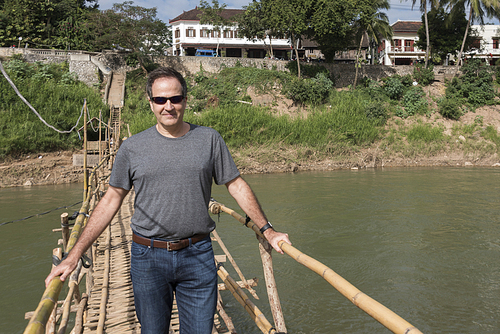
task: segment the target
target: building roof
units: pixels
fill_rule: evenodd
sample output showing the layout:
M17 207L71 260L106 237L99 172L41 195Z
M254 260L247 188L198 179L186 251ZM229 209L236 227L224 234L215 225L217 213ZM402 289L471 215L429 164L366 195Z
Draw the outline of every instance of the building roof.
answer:
M401 21L399 20L393 24L392 25L393 32L414 32L416 33L422 24L422 22L420 21Z
M200 17L202 13L202 11L196 7L196 8L188 11L184 11L183 13L171 20L168 20L170 24L177 21L200 21ZM224 9L221 14L221 16L225 19L231 20L233 17L246 11L242 9Z

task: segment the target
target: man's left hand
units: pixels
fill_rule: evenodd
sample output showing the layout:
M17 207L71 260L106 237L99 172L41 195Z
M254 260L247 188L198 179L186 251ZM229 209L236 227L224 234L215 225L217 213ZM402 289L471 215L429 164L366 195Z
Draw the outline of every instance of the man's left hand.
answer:
M288 234L284 233L278 232L271 228L270 228L263 232L265 237L269 243L275 250L281 254L285 254L284 253L278 244L282 240L287 243L291 245L291 243L289 239Z

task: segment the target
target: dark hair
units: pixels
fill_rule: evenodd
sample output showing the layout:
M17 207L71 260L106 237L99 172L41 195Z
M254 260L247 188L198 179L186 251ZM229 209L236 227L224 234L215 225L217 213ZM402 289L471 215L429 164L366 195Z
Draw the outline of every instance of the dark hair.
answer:
M172 67L159 67L151 72L148 77L146 89L147 94L150 99L152 98L152 86L154 82L158 79L163 78L174 78L178 80L182 87L182 94L185 98L187 95L187 85L185 80L181 74Z

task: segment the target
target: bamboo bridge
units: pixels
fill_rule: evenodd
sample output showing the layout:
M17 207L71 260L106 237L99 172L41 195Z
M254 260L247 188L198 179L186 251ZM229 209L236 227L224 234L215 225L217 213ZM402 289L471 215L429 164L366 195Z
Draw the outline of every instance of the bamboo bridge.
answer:
M71 330L71 334L90 333L140 333L140 325L136 317L132 287L129 271L130 265L130 248L132 241L130 222L133 213L134 191L130 191L112 222L86 253L85 266L82 260L71 276L66 279L68 286L66 297L58 300L64 283L57 276L47 287L36 310L26 313L26 318L30 320L24 333L54 333L63 334L70 331L69 327L70 319L74 319L74 326ZM227 213L254 232L257 236L273 325L248 297L247 293L258 299L253 287L258 283L258 279L246 279L216 231L212 231L212 241L218 243L223 253L215 256L220 281L219 290L229 290L262 332L268 334L286 333L285 316L282 311L274 276L272 260L272 248L254 223L224 205L212 200L208 208L212 214ZM91 171L87 167L86 119L84 134L84 171L83 202L71 231L67 213L61 215L61 228L54 231L63 233L58 245L53 252L53 257L61 259L63 252L68 253L75 244L95 206L106 189L106 184L113 163L114 151L118 145L108 145L112 138L119 145L120 121L120 112L122 105L124 77L117 75L113 80L108 100L112 111L107 133L108 143L93 146L98 148L100 161ZM280 247L285 253L323 278L354 304L394 333L416 334L421 332L398 315L362 292L328 267L281 240ZM224 309L224 302L218 292L217 312L214 316L214 325L212 333L237 333L237 329ZM179 333L179 323L177 311L174 303L170 334ZM238 275L238 281L231 277L225 268L227 260ZM107 146L107 150L100 149Z

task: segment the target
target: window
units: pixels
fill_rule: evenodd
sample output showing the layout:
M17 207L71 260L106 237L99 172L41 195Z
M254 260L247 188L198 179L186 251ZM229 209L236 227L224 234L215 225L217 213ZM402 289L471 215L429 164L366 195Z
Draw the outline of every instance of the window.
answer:
M412 40L405 40L405 51L414 51L414 46L413 48L414 41Z
M212 33L212 37L215 38L219 38L220 36L220 31L217 30L213 30Z
M401 40L399 39L395 39L394 42L394 50L399 51L401 51Z
M195 29L191 28L187 28L189 29L186 29L186 37L196 37L196 33Z
M238 32L239 31L235 30L233 32L233 38L238 38Z
M480 49L481 41L481 39L474 39L471 44L470 48L473 49L473 48L478 49Z
M226 38L233 38L233 32L230 30L225 30L223 34L223 37Z
M200 32L200 36L203 38L209 38L210 36L210 31L207 29L202 29Z
M180 38L180 29L176 29L175 32L175 38Z
M499 49L499 44L500 38L493 38L493 49Z

